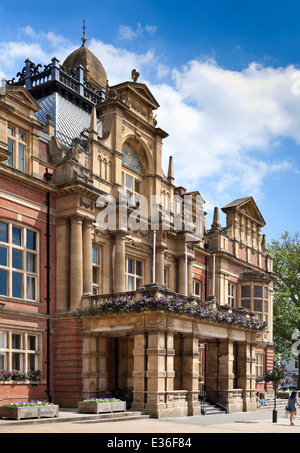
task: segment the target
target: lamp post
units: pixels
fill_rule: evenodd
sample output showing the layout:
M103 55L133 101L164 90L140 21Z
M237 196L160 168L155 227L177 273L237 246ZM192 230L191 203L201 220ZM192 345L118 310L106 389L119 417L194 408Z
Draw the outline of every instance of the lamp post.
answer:
M278 386L277 385L273 385L274 391L274 402L273 417L272 419L273 423L277 423L277 415L276 404L277 394L277 390Z

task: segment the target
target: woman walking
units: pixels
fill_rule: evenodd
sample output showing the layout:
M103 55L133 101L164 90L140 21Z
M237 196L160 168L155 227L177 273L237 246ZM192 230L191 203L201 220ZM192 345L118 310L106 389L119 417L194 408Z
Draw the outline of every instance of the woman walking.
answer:
M297 414L297 405L300 406L300 405L298 402L297 393L294 391L293 391L290 396L288 400L288 406L290 414L290 425L294 425L294 422L296 418Z

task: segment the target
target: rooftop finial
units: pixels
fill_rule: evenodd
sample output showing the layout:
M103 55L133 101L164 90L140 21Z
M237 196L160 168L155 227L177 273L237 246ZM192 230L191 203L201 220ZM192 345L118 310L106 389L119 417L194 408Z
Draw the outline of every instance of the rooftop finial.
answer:
M85 36L85 32L87 28L86 25L86 21L87 20L83 19L83 25L82 27L83 31L83 35L82 39L81 39L83 43L82 45L84 46L86 41L87 41L87 38Z

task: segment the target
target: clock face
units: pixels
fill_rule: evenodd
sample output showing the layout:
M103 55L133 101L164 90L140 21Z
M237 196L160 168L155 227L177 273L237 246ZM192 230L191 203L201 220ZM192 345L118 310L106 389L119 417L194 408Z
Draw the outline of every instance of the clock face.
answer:
M123 156L123 163L127 165L133 169L139 172L142 172L142 167L141 162L137 153L134 152L128 145L124 145L122 150Z

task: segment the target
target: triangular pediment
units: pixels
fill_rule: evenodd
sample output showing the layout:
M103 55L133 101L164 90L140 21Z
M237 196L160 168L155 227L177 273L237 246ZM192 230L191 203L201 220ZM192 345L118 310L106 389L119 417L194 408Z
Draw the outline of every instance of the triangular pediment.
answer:
M112 89L116 90L118 92L122 91L126 91L130 92L132 96L136 97L139 101L151 105L152 109L156 109L160 107L157 101L149 89L146 84L143 84L135 82L125 82L120 84L119 84L112 87Z
M28 91L24 87L20 86L7 86L6 89L6 94L11 96L16 100L20 101L22 104L26 104L27 107L32 110L37 111L41 109L40 105L38 103Z
M261 226L265 226L266 223L259 210L252 196L243 198L237 199L222 208L222 210L225 214L231 211L237 211L243 214L247 217L259 224Z

